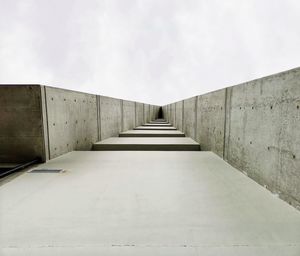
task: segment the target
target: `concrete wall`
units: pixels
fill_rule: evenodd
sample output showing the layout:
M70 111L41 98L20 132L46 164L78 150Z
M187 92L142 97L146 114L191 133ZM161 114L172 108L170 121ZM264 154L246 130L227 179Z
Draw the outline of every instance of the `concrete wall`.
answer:
M176 113L176 104L174 103L169 105L170 111L170 120L169 120L172 125L175 126L175 121L176 115L175 117Z
M244 172L250 177L259 183L275 193L288 202L300 208L300 95L300 68L257 80L237 86L228 88L227 95L226 128L226 139L225 158L230 164Z
M187 100L176 102L175 126L180 130L185 132L187 136L194 137L200 144L202 150L213 151L232 165L292 205L300 209L300 80L300 68L284 72L199 96L195 105L195 97ZM165 115L169 115L167 110L170 104L163 107Z
M123 100L123 125L122 130L125 131L133 129L135 126L135 116L136 112L135 107L135 102Z
M142 125L144 122L144 105L145 104L141 103L136 102L136 118L135 125L138 126Z
M35 159L36 157L40 157L44 161L54 158L71 151L76 150L90 150L93 143L110 137L118 136L119 132L131 129L136 126L136 119L139 125L143 123L145 119L150 121L150 107L152 110L152 117L157 116L157 106L129 101L112 98L39 85L0 85L0 163L19 163Z
M98 111L99 115L99 123L98 123L100 135L98 140L103 140L110 137L116 137L122 130L122 100L104 96L97 96L99 100L99 107Z
M197 113L197 129L196 140L201 142L201 149L205 151L213 151L221 157L223 157L224 143L224 136L225 114L225 99L226 89L222 89L214 92L203 95L198 96Z
M183 131L186 135L188 137L192 137L190 138L196 139L197 123L197 97L198 96L194 97L184 100L183 105L184 105L183 110Z
M22 86L16 85L0 85L0 163L20 163L32 160L39 157L45 160L46 156L44 139L43 124L43 119L41 99L42 97L40 85L26 85Z
M175 117L175 126L178 130L183 131L183 101L180 101L175 103L176 112Z
M144 123L149 123L150 121L150 105L148 104L144 104Z
M94 142L98 140L97 113L96 95L89 94L67 90L50 87L45 87L46 105L48 121L49 151L50 159L54 158L68 152L75 150L89 150Z

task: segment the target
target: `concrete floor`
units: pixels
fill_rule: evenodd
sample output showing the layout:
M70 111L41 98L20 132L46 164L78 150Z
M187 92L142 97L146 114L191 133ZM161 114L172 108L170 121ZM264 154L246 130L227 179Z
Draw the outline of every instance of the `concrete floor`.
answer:
M112 137L107 139L106 139L93 144L93 150L172 150L172 151L200 150L200 144L190 138L186 137L152 137L154 138L146 137L137 137L139 138L133 137Z
M1 255L28 255L32 256L75 255L182 255L239 256L243 255L300 256L300 212L290 206L210 152L125 152L102 151L100 152L72 152L52 160L39 167L50 168L64 168L66 172L49 174L35 173L24 173L0 187L1 202L0 207L0 233Z

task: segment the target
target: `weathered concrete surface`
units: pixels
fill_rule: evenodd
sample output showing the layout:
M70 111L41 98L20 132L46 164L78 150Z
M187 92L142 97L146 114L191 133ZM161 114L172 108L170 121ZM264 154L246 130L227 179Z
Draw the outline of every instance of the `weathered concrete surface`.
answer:
M123 101L123 126L122 130L125 131L132 129L136 126L135 123L135 111L136 113L135 106L135 102L124 100Z
M225 159L235 167L244 172L250 177L262 185L267 187L282 198L300 209L300 96L300 68L296 69L228 88L227 99L226 136Z
M135 126L139 126L143 124L144 122L144 105L145 104L141 103L136 102L136 117Z
M0 85L0 163L8 162L13 163L20 163L32 160L39 157L46 161L46 156L44 140L43 125L43 119L41 99L41 89L40 85Z
M180 101L175 103L176 105L176 112L175 125L174 125L178 130L183 131L183 101Z
M24 255L37 256L44 255L48 256L59 255L71 256L92 255L133 255L137 256L172 255L251 256L255 255L274 256L298 256L300 249L300 212L285 203L210 152L73 152L52 160L39 167L44 168L62 168L67 172L55 174L34 174L26 173L1 186L0 225L1 256L15 256Z
M162 108L163 112L163 116L166 121L169 122L170 122L170 105L167 105Z
M183 131L186 135L186 136L196 139L197 121L197 97L198 96L194 97L184 100L184 104L183 123Z
M156 115L155 114L155 106L154 105L150 105L150 121L153 120L155 120L156 116L155 118Z
M98 140L97 111L96 95L49 87L45 87L48 124L50 160L51 159L74 150L90 150L94 142Z
M173 103L169 105L170 107L170 118L169 122L174 126L175 126L176 114L176 105L177 104Z
M150 122L150 105L148 104L144 104L144 122L142 123L146 123Z
M299 125L300 121L300 67L288 71L203 95L198 96L197 119L197 135L196 139L201 145L201 150L211 150L223 157L231 164L259 183L278 195L287 202L300 209L300 163L299 159L300 145ZM181 107L182 100L176 103L176 127L182 131L181 123L182 107L184 111L184 125L187 136L193 132L193 122L186 122L187 115L194 115L192 108L189 112L187 104Z
M201 150L206 151L213 151L221 157L223 157L224 141L225 117L225 102L226 88L221 90L215 91L207 94L198 96L197 113L197 133L196 139L201 145Z
M143 124L142 126L151 127L168 127L173 126L169 123L145 123L147 124Z
M167 126L168 127L158 126L137 126L139 127L135 127L134 130L176 130L176 128L175 127L171 127Z
M118 136L119 132L121 132L122 128L122 103L120 99L102 96L98 96L99 98L100 104L100 108L98 112L100 113L99 117L99 121L98 124L100 128L100 139L102 140L111 137Z
M94 151L108 150L148 150L152 151L154 150L161 151L159 150L166 151L196 151L200 150L200 145L196 142L190 138L177 137L169 138L171 137L162 138L156 137L150 138L148 137L142 138L130 137L132 138L127 137L127 138L122 137L120 138L110 138L100 142L94 143L93 148Z
M185 134L179 131L175 130L153 130L128 130L130 131L123 132L119 134L119 137L185 137Z

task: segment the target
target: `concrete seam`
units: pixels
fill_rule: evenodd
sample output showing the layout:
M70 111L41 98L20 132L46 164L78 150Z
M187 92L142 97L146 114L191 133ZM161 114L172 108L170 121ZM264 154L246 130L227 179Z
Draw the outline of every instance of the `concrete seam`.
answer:
M142 121L144 124L145 116L145 104L143 102L143 121Z
M121 102L120 106L121 104L121 131L124 131L124 124L123 123L124 119L123 114L124 116L123 112L124 108L123 110L123 100L120 100Z
M135 123L134 127L136 127L136 126L137 120L136 122L137 118L137 110L136 105L137 103L135 101Z
M47 103L47 91L46 93L47 88L45 85L44 89L45 101L45 106L46 120L47 120L46 122L47 132L48 130L47 134L48 144L49 160L51 159L50 145L49 124L48 110Z
M176 105L178 104L174 103L175 105L175 112L174 121L174 125L177 129L176 115Z
M43 109L43 105L44 101L43 102L42 97L44 97L43 93L42 92L43 87L41 85L40 88L39 92L40 96L40 109L42 125L42 134L43 148L42 146L43 152L43 158L45 159L45 163L47 161L46 144L45 139L46 141L45 134L44 127L45 129L44 123L45 119L44 121Z
M101 141L101 136L102 138L101 133L101 96L99 96L101 95L97 96L97 114L98 118L97 116L98 133L98 141Z
M224 132L223 137L223 159L225 158L225 154L226 146L225 148L226 138L226 127L227 123L226 121L227 117L226 119L227 115L227 92L228 88L225 88L225 92L224 107L224 129L223 134Z
M184 129L185 131L184 126L184 100L182 100L182 132L186 133L185 132Z
M136 103L137 105L136 101L134 105L135 110L135 114L134 123L134 127L136 127L136 119L137 115L136 110Z
M198 103L198 96L196 96L196 98L195 102L196 100L195 105L195 131L194 135L195 141L197 141L197 137L196 139L197 135L198 124L197 119L197 115L198 107L197 109Z

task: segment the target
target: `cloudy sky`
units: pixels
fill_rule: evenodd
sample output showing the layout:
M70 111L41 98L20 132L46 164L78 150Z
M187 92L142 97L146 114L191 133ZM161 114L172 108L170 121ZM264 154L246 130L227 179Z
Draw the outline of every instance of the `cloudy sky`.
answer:
M36 83L156 104L164 104L185 98L300 66L300 0L295 0L0 0L0 83Z

